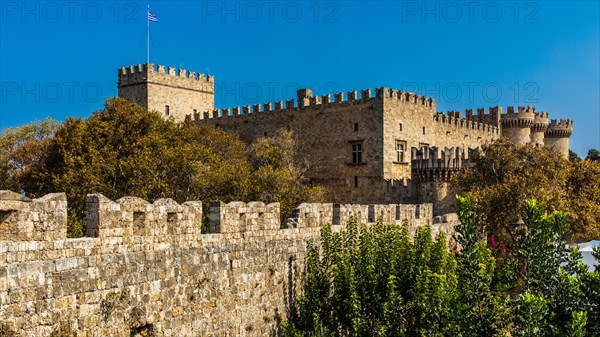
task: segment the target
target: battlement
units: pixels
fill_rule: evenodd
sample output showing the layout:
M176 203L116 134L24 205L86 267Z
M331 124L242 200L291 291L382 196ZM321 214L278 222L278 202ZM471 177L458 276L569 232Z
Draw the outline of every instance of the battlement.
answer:
M556 119L552 119L549 124L547 129L544 135L549 138L567 138L571 136L573 128L573 121L570 119L560 119L558 122Z
M0 241L42 241L57 240L66 238L67 222L67 213L66 208L67 202L66 195L62 193L49 194L37 199L30 199L14 192L8 191L0 191Z
M548 126L548 113L546 112L539 112L534 113L534 122L531 128L532 133L533 132L544 132L547 130Z
M124 197L114 201L107 198L101 194L89 194L86 199L86 237L93 238L110 239L119 243L129 243L135 241L137 237L152 237L159 240L167 240L171 237L195 237L200 235L200 226L202 222L202 202L190 201L180 204L171 199L159 199L151 203L138 197ZM67 208L66 195L62 193L49 194L41 198L32 200L11 191L0 191L0 241L53 241L66 239L67 217ZM433 215L422 210L418 216L407 211L397 212L404 205L359 205L322 203L303 203L293 210L291 218L287 220L285 228L313 228L328 224L344 225L352 216L357 215L363 223L373 223L381 214L380 209L387 209L384 213L395 214L383 218L386 222L395 223L402 219L431 219ZM213 201L210 206L209 223L209 233L220 234L250 233L254 235L281 230L279 203L251 202L247 203L236 201L225 204L220 201ZM442 160L448 157L434 148L431 157ZM396 214L403 214L401 219ZM420 205L412 205L418 209Z
M184 80L192 85L197 82L208 83L214 83L214 76L194 72L179 68L179 69L171 67L166 67L162 65L146 64L140 64L133 66L129 66L118 69L118 77L119 83L124 85L136 83L140 81L147 80L147 81L156 80L162 78L176 78Z
M292 293L301 293L308 244L319 239L321 225L331 222L333 231L342 230L351 216L357 216L362 223L373 223L380 217L389 223L400 223L406 218L411 235L421 226L430 225L434 234L444 232L449 239L457 222L455 214L439 218L433 223L431 204L377 205L302 204L294 210L294 216L285 228L279 228L279 205L259 202L212 202L210 209L210 233L201 234L202 206L200 202L177 203L170 199L160 199L151 203L136 197L124 197L114 202L100 194L87 195L87 238L66 239L66 197L64 193L50 194L38 199L31 200L13 192L0 191L0 315L9 331L15 331L17 336L48 336L60 329L97 336L128 336L140 331L151 331L162 336L189 336L201 331L212 336L266 336L276 330L278 319L284 319L291 308Z
M234 117L281 111L301 111L305 109L317 109L343 107L358 105L375 101L380 101L384 98L394 99L409 104L415 104L430 107L435 109L435 100L430 98L416 95L413 93L384 88L375 88L375 96L372 96L372 91L370 88L359 90L314 96L311 88L298 89L296 100L292 99L281 101L269 102L244 106L215 109L194 115L190 114L186 116L186 120L192 120L196 121L226 117Z
M412 171L413 177L420 181L427 181L440 179L445 180L449 179L452 175L466 167L470 167L473 165L469 160L470 156L478 149L465 149L457 147L447 148L430 147L426 149L419 149L412 147Z
M256 232L267 230L276 230L280 229L280 212L279 203L273 203L266 205L261 202L252 202L248 203L240 202L231 202L227 204L220 201L212 201L210 207L210 233L217 233Z
M375 204L365 205L329 203L303 203L293 210L291 217L286 222L286 227L291 228L313 228L320 227L324 224L331 224L335 226L341 225L345 225L352 217L356 216L359 222L367 224L373 223L381 218L384 223L393 223L400 224L404 219L409 220L412 225L419 226L431 225L433 216L433 208L431 204Z
M535 107L531 106L525 107L519 105L516 113L513 106L508 106L506 114L502 115L501 119L501 123L503 128L530 128L533 126L535 118Z
M202 220L202 206L200 202L190 201L180 205L171 199L159 199L151 203L136 197L126 197L113 201L100 194L87 195L86 202L86 237L111 237L122 238L138 236L147 236L160 237L170 235L196 234L198 225Z
M403 91L387 88L378 88L376 93L377 97L388 98L395 99L401 102L429 107L435 111L436 105L436 100L425 96L421 96L414 93L413 92Z
M437 112L433 117L434 122L441 124L452 125L459 128L463 128L467 129L478 130L482 132L498 134L499 130L498 126L495 126L490 123L480 122L468 115L467 114L467 118L461 118L461 113L458 111L449 111L445 114L442 112Z
M466 120L490 125L499 129L500 125L500 121L502 113L502 107L497 106L495 107L490 107L487 113L485 108L476 108L476 115L473 114L473 109L467 109L465 112Z

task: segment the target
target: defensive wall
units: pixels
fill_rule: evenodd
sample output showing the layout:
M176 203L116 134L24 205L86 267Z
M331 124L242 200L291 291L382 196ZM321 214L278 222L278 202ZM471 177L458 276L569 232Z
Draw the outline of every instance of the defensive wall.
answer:
M334 202L366 203L417 202L414 191L418 187L410 186L411 174L411 149L426 147L448 147L477 148L484 142L499 138L499 127L470 120L453 113L446 115L436 112L436 101L430 98L388 88L376 88L374 96L371 89L337 93L333 95L313 96L311 89L302 89L297 92L298 99L230 108L218 109L187 116L189 121L199 124L210 124L238 134L244 141L249 142L264 136L272 136L281 130L293 130L299 144L298 157L313 164L306 174L314 183L326 187L328 200ZM361 162L353 162L353 144L361 144ZM399 158L397 145L402 143L404 155Z
M209 233L202 234L200 230L203 216L201 202L177 203L170 199L160 199L150 203L136 197L124 197L114 202L99 194L87 196L86 238L66 239L67 201L64 193L50 194L38 199L31 200L10 191L0 191L0 321L3 331L13 331L18 336L48 336L53 332L68 329L82 336L268 336L275 333L279 322L286 318L296 296L300 292L307 242L318 238L322 224L331 223L334 231L341 230L351 216L357 215L362 222L371 223L381 216L387 223L398 223L407 218L412 233L420 226L431 225L435 236L440 231L451 234L457 221L455 213L432 218L432 205L380 205L302 204L294 210L292 217L281 224L278 204L232 202L227 204L213 201L210 206Z

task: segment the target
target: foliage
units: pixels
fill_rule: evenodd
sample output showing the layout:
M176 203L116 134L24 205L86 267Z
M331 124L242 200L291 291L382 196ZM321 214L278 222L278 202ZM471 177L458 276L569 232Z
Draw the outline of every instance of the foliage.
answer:
M287 216L291 214L292 208L304 202L317 202L322 200L324 195L323 190L320 186L310 186L309 182L304 176L310 167L309 163L303 162L296 158L298 144L291 131L282 131L273 137L266 137L260 138L249 147L250 159L253 168L251 176L252 181L251 190L252 200L277 201L281 203L281 213Z
M577 153L572 150L569 149L569 152L568 157L569 161L573 162L577 162L581 161L581 159Z
M293 159L295 145L292 134L283 134L274 139L264 138L251 147L242 142L237 135L209 126L178 125L127 100L117 98L107 100L105 108L92 114L88 119L70 118L57 128L50 122L32 125L30 129L42 131L27 131L20 137L12 137L13 131L4 132L2 140L13 153L26 152L25 170L3 169L0 174L7 176L8 187L18 186L20 191L31 197L39 197L47 193L65 191L69 201L69 215L68 236L82 237L85 217L85 196L90 193L101 193L114 200L127 195L133 195L150 201L160 198L171 198L179 202L190 200L201 200L207 212L210 199L227 202L235 200L281 202L282 216L287 216L301 200L319 201L322 195L321 188L307 186L302 172L295 167ZM16 163L11 157L2 156L0 162Z
M459 202L458 215L461 222L455 229L459 234L456 239L461 246L460 254L457 256L458 268L459 289L461 295L457 300L455 312L462 336L505 336L508 329L510 310L508 306L508 299L503 293L494 291L492 282L495 274L496 262L491 250L482 237L476 226L477 217L471 197L467 196L463 198L458 197Z
M596 149L590 149L588 152L586 159L587 160L588 160L599 162L600 160L600 151Z
M27 175L31 165L39 161L44 152L50 137L52 136L58 126L57 122L49 117L41 121L35 121L27 125L21 126L14 128L8 128L0 134L0 190L11 190L19 192L23 191L23 177Z
M446 239L442 236L432 241L430 228L419 228L413 240L409 238L407 225L385 225L381 221L369 226L357 223L356 218L352 219L343 230L334 232L329 224L322 228L320 241L309 244L303 295L298 301L298 310L290 315L290 320L282 324L280 331L283 336L575 336L598 336L598 316L600 305L600 270L591 272L578 260L582 257L576 249L568 250L562 237L568 230L567 214L557 211L547 214L543 203L527 199L522 212L523 223L515 231L514 250L505 249L502 242L492 239L488 241L484 232L485 221L480 218L472 196L459 197L458 215L460 220L455 238L461 247L457 253L447 251Z
M573 234L573 239L582 241L589 239L600 239L600 161L594 161L586 159L586 160L573 164L572 170L569 176L565 197L568 205L567 209L569 218L570 227Z
M525 199L535 199L547 205L548 210L565 210L571 223L571 231L572 239L579 240L598 238L600 234L600 163L588 160L573 162L564 159L550 148L528 146L516 146L506 139L500 139L483 147L483 151L473 157L476 166L458 173L453 179L453 185L463 194L470 193L477 202L477 212L481 215L480 219L486 224L485 233L498 239L508 246L512 245Z
M452 315L452 304L457 298L456 260L446 248L446 240L443 235L433 242L429 228L418 229L414 242L410 240L407 225L386 225L381 222L369 227L359 224L354 217L343 231L333 232L331 226L323 227L319 244L309 244L304 296L299 301L298 322L285 324L284 336L301 336L300 331L326 331L334 336L391 336L414 335L441 336L451 332L453 326L446 324Z

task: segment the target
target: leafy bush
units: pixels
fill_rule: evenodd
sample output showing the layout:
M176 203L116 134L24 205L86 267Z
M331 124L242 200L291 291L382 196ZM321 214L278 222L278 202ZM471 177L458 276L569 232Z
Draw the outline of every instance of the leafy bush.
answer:
M409 237L407 225L384 224L380 221L370 226L359 224L354 217L342 231L333 231L330 225L323 227L319 242L309 243L303 296L299 298L297 311L293 311L288 322L282 323L281 332L283 336L577 336L597 336L599 329L600 269L590 273L579 260L581 256L576 249L568 250L563 239L568 230L566 214L561 212L546 213L544 204L528 199L523 208L523 222L515 232L515 250L509 250L493 238L488 242L471 196L459 197L458 215L461 223L457 226L455 239L460 245L459 252L448 252L446 238L442 235L434 240L429 227L419 228L413 240Z

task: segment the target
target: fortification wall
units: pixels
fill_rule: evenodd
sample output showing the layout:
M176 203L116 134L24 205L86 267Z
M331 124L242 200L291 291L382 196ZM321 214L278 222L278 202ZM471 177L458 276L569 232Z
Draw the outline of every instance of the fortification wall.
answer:
M460 112L451 111L445 114L435 112L435 101L430 104L407 104L402 100L397 98L403 94L394 90L386 90L384 105L384 145L383 149L384 163L384 179L405 179L411 177L411 149L416 149L436 147L441 148L460 148L465 149L478 147L484 143L497 139L500 135L499 127L465 118L461 118ZM397 144L405 144L405 154L402 161L398 161ZM481 112L480 116L484 117L484 110L480 108Z
M205 113L193 120L199 124L211 124L223 129L238 133L243 141L250 142L265 136L273 136L282 130L292 130L298 141L298 157L312 164L312 168L306 174L313 182L327 188L327 201L358 203L384 202L379 191L372 188L373 184L381 184L381 172L383 165L381 153L383 128L382 115L382 101L371 95L371 90L362 90L360 98L356 91L331 95L314 97L309 89L298 91L298 99L251 106L228 108ZM352 145L361 144L361 163L353 163Z
M318 239L323 223L333 223L333 230L340 230L352 214L357 213L366 223L382 215L387 222L400 222L405 218L409 221L412 233L419 226L432 224L431 205L371 205L303 204L294 211L294 216L281 230L278 204L232 202L228 204L214 202L210 209L210 234L201 234L202 206L200 202L187 202L181 205L169 199L160 199L151 204L139 198L127 197L112 201L101 195L89 195L86 201L87 211L86 238L66 239L67 202L64 194L52 194L32 201L14 193L2 191L0 197L0 319L4 329L14 330L18 336L46 336L61 329L69 328L80 336L148 336L150 332L160 336L263 336L272 334L294 304L293 299L300 291L307 241ZM442 222L438 216L433 225L433 232L447 231L456 223Z

